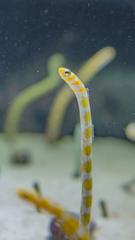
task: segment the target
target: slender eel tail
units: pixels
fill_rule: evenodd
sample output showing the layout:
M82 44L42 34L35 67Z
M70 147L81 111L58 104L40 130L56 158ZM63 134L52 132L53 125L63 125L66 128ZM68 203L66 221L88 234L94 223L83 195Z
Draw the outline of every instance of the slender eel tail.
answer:
M82 197L80 215L80 220L81 226L82 226L88 229L91 219L91 215L92 195L92 178L91 174L92 170L92 161L91 157L92 151L92 123L90 107L88 92L84 85L78 77L73 73L69 70L64 68L59 68L59 73L62 78L70 87L73 91L76 96L79 107L80 116L81 128L81 164L82 184Z

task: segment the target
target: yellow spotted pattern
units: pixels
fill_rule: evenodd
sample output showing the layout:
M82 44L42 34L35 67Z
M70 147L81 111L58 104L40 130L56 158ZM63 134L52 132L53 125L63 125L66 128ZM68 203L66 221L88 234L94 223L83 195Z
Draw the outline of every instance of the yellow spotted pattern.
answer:
M72 75L68 77L68 81L72 81L75 80L75 76L73 75Z
M85 87L81 81L75 74L70 71L70 73L69 77L65 77L64 73L68 70L64 68L60 68L60 74L63 79L67 82L75 94L76 95L79 106L81 125L82 132L81 134L82 138L81 141L82 145L81 148L82 162L81 166L82 180L82 199L81 203L80 220L80 226L84 226L84 228L88 230L91 217L91 213L92 197L91 193L92 191L92 177L91 179L92 165L91 157L92 151L92 127L91 129L92 123L90 107L89 99L88 95L88 91ZM85 238L81 238L81 236L79 236L78 240L85 239ZM87 234L86 239L90 239L89 238Z
M85 173L90 173L92 169L92 164L91 160L87 161L82 164L82 171L87 172Z
M92 136L92 129L90 128L86 128L84 131L84 137L88 139L90 139Z
M72 84L75 86L79 86L80 84L80 82L78 81L74 81Z
M83 108L87 108L89 105L89 101L87 97L83 97L81 100L81 104Z
M84 206L87 208L91 207L92 203L92 196L87 196L85 197L84 198Z
M92 188L92 179L85 179L83 182L83 187L86 191L90 191Z
M78 229L79 228L79 224L77 218L76 221L74 217L73 219L71 216L69 217L66 219L66 217L62 223L62 228L64 232L65 233L70 237L74 235L77 228Z
M77 93L81 93L85 92L85 89L82 87L78 88L80 89L75 89L74 92Z
M84 116L84 120L86 124L89 124L91 120L91 117L90 112L85 112Z
M39 207L39 209L42 209L53 215L58 219L59 219L59 223L62 230L68 237L72 239L73 236L77 235L77 239L85 240L89 240L89 235L85 228L83 230L80 235L79 227L80 229L80 223L78 219L79 218L77 218L69 212L69 213L59 205L55 204L49 200L45 198L41 197L36 194L32 192L27 191L23 189L19 189L17 192L18 195L23 199L34 204L36 206L34 207ZM56 210L57 208L57 212Z
M83 153L88 156L90 155L92 151L92 147L89 145L87 145L83 147Z
M35 204L39 209L43 209L47 211L56 217L60 220L60 225L63 232L71 239L75 238L75 236L77 240L89 240L90 238L88 228L89 230L89 225L91 218L91 214L92 196L91 194L93 182L91 177L92 165L91 159L92 147L90 139L92 138L92 129L88 126L92 125L91 115L87 90L84 86L80 79L74 74L70 71L69 77L63 68L61 68L61 73L62 77L70 86L76 95L79 102L79 107L81 118L81 124L83 131L81 135L83 137L82 141L82 158L83 162L81 166L82 176L82 201L80 218L79 220L73 216L62 208L58 205L51 203L49 200L41 198L40 196L23 191L19 191L19 195L26 200ZM79 230L82 226L85 228L81 228L82 232Z
M83 214L82 216L82 220L85 225L89 224L90 220L90 215L86 213L87 214Z

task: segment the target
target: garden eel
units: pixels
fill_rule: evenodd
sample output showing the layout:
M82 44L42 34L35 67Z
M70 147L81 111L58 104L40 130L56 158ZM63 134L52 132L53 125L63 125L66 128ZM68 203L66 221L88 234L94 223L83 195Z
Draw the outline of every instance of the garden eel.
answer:
M67 108L72 100L74 96L68 87L69 86L63 86L59 91L57 95L54 100L53 104L48 117L46 129L46 138L48 142L55 142L60 137L60 133L65 114L67 110ZM81 80L82 78L84 83L88 83L97 73L107 65L115 58L116 54L116 50L112 47L107 46L109 47L105 47L100 50L89 59L85 62L78 72L77 76L79 76Z
M31 103L44 95L48 92L55 88L59 83L59 78L57 72L58 67L65 63L65 59L63 55L59 54L54 54L49 58L48 63L48 77L34 84L26 89L25 89L15 97L8 110L6 119L5 124L5 131L7 138L11 138L15 137L16 133L17 133L21 117L24 111Z
M83 240L90 240L90 234L89 227L91 220L92 193L92 174L91 176L92 168L92 128L93 130L92 123L90 105L89 101L88 92L84 85L78 77L68 69L64 68L59 68L59 73L61 77L70 87L73 91L77 99L80 114L81 130L81 162L82 184L82 195L80 212L80 216L79 220L75 218L72 214L64 209L58 205L52 203L48 200L41 197L36 194L31 193L24 190L18 190L18 195L22 198L30 202L34 203L37 207L45 210L56 217L61 220L60 224L63 231L65 235L67 235L70 239Z
M92 131L93 127L92 126L92 122L90 106L88 94L88 90L86 89L84 85L81 81L74 73L69 70L64 68L59 68L59 73L61 77L70 87L73 91L77 99L80 114L81 132L81 163L82 183L82 197L81 206L80 217L80 221L83 226L88 227L91 220L91 215L92 195L92 178L91 174L92 168L92 162L91 158L92 150L92 138L93 134Z

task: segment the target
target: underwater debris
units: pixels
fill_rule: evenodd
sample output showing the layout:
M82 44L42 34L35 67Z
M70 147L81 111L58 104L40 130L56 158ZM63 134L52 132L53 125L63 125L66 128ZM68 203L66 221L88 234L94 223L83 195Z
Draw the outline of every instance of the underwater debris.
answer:
M17 165L20 166L24 166L30 164L28 163L32 163L31 162L30 154L26 152L20 151L19 152L15 152L12 156L11 159L11 163L12 163L17 166Z
M99 201L99 205L101 210L101 214L103 217L108 218L109 217L109 213L106 201L102 199L102 200Z
M8 110L6 119L5 124L5 133L8 139L10 138L13 139L17 133L21 117L24 111L31 103L47 93L49 91L50 91L56 87L59 83L59 78L57 72L57 68L62 64L64 64L65 60L64 56L60 54L54 54L49 58L48 63L48 77L45 78L39 82L34 84L21 92L15 98L11 104Z
M92 135L93 137L92 130L92 120L88 92L84 85L78 77L68 69L64 68L59 68L59 73L61 77L70 87L73 91L77 99L80 114L81 130L81 163L82 185L81 206L80 210L79 219L74 215L60 206L53 203L47 199L40 197L39 194L30 192L25 190L18 190L18 195L25 200L34 204L37 208L46 210L47 212L51 214L58 219L59 224L61 232L63 232L65 236L70 239L83 240L89 240L91 237L90 228L91 218L92 196L92 188L93 184L92 177L91 172L92 174Z
M57 95L54 100L50 113L48 117L46 131L46 138L48 142L52 142L56 141L60 137L60 133L65 114L70 103L74 96L67 86L64 86L64 87L60 89ZM86 61L79 70L78 72L78 76L79 76L81 80L82 78L84 83L89 83L92 78L102 69L107 65L115 58L116 54L116 50L112 47L107 46L109 47L105 47L100 50Z
M133 177L133 178L124 184L123 183L122 187L124 190L125 191L129 194L135 194L135 177Z
M35 189L36 194L40 197L42 197L42 194L40 184L36 181L32 184L34 191ZM38 212L42 212L40 210L40 208L36 207L38 208L36 208Z
M42 194L40 184L36 181L32 184L34 190L35 190L39 197L40 196L41 198Z
M124 130L125 130L125 134L128 139L135 142L135 122L132 122L130 123L126 126Z

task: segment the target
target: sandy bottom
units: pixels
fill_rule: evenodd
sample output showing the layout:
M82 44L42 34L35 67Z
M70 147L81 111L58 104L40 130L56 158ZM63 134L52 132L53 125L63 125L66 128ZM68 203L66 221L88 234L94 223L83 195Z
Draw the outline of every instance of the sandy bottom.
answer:
M0 240L46 240L49 232L48 227L51 218L49 215L42 213L38 213L34 207L18 198L16 194L16 189L23 188L31 189L33 182L37 181L40 183L43 195L61 204L70 211L79 212L80 203L81 181L80 179L75 179L72 177L76 162L77 154L75 150L74 144L70 138L66 139L58 144L50 145L45 142L42 136L38 135L24 135L17 138L16 142L13 146L5 140L2 135L0 138L0 149L1 153L0 158L0 234ZM93 218L96 222L98 227L96 234L96 240L135 240L135 192L131 193L126 192L122 187L126 182L135 177L135 145L120 140L110 139L97 139L94 144L94 150L93 154L94 162L94 170L93 174L94 180ZM16 166L10 163L11 154L15 151L25 151L30 152L32 163L24 166ZM107 203L109 214L109 218L103 218L99 204L100 199L104 199Z

